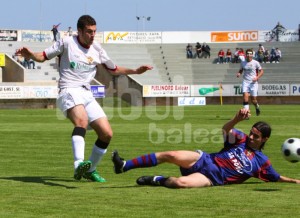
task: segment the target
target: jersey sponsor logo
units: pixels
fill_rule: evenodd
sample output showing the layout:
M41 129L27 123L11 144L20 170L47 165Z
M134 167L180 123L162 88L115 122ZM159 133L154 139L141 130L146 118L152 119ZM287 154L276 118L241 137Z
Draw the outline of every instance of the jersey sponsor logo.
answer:
M94 68L94 65L89 65L82 63L80 63L70 62L70 68L74 70L89 70Z
M76 63L74 62L70 62L70 67L71 69L75 69L76 65Z
M237 148L230 152L228 154L230 159L232 163L235 168L235 169L238 173L243 174L243 172L251 172L252 170L252 164L250 160L244 152L242 148Z

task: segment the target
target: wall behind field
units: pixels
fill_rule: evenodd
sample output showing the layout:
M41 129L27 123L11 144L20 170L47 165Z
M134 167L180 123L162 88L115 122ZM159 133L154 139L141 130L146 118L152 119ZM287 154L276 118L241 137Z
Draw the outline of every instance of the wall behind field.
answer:
M232 31L196 31L182 32L178 31L170 32L127 32L123 31L97 32L95 39L101 43L128 44L157 44L180 43L193 43L197 42L216 43L225 43L248 42L271 42L275 40L274 32L266 30L236 30ZM13 41L36 42L49 42L53 41L53 36L51 31L25 30L0 30L0 41ZM295 30L286 30L280 33L279 37L279 41L286 42L295 41L299 41L299 32L296 28ZM63 38L68 35L66 31L59 31L59 38Z

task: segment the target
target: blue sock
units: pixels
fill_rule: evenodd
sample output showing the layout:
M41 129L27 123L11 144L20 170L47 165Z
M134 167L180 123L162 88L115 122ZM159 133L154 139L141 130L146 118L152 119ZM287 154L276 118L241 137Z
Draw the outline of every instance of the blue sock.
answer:
M156 176L155 175L154 180L153 182L158 185L165 186L165 183L168 178L169 177L160 176Z
M157 160L154 152L150 154L145 155L132 159L133 160L128 160L123 168L124 172L132 169L137 168L152 167L157 165Z

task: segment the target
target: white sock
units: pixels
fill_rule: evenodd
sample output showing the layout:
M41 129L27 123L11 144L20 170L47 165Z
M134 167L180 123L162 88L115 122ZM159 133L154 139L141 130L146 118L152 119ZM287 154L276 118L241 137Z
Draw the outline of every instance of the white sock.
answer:
M85 141L83 137L78 135L74 135L73 137L72 135L72 145L74 161L74 169L76 169L80 163L84 161L84 159Z
M244 108L249 110L249 104L245 105L243 105L243 109Z
M107 151L107 149L103 149L98 147L95 145L94 144L93 149L91 155L89 159L92 163L92 165L88 172L91 172L95 170L97 166L100 162L102 159L104 155Z

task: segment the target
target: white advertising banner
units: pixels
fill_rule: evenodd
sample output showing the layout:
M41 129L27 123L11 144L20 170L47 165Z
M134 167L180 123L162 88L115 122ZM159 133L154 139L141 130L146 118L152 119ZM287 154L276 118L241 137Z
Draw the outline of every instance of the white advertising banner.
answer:
M194 31L186 32L182 31L174 32L176 31L172 32L162 32L162 42L163 44L174 43L192 43L196 44L196 42L200 42L201 44L204 42L209 43L211 40L211 32L207 31Z
M288 84L259 84L259 88L258 93L259 96L289 96L290 92L290 85Z
M224 86L216 85L192 85L191 88L191 96L220 96L221 94L224 95L231 95L231 86L226 85L224 89Z
M289 92L290 96L300 96L300 84L291 84L290 87L290 94Z
M298 30L284 30L278 34L279 41L281 42L285 42L298 41L299 39L299 34ZM273 31L259 31L259 42L272 42L276 41L276 33Z
M55 86L0 86L0 99L56 99L58 94L58 88ZM91 90L95 98L104 98L105 96L105 86L93 85L95 86L91 86Z
M56 98L58 94L58 90L56 86L42 86L38 87L34 86L0 86L0 99L47 99Z
M101 43L122 44L159 44L182 43L191 43L196 44L196 42L205 43L228 43L251 42L255 43L260 42L269 42L276 41L276 33L272 30L230 30L226 31L184 31L144 32L138 31L134 32L118 31L112 31L96 32L95 40ZM53 42L53 33L49 30L45 31L33 30L15 30L12 37L7 38L7 34L0 31L0 42L3 35L2 40L16 40L26 42L40 41L43 42ZM279 32L278 37L279 41L282 42L299 41L299 33L298 29L285 29ZM67 30L63 31L59 31L58 38L63 38L67 36ZM76 31L72 31L76 34Z
M189 96L191 95L190 90L190 85L144 85L143 88L143 97L172 97Z
M201 106L206 105L206 98L204 97L179 97L178 100L178 106Z
M21 86L0 86L0 99L21 99L22 97L23 90Z
M22 41L25 42L53 42L53 33L51 31L47 31L29 30L23 30L21 31Z
M161 32L104 32L104 43L123 44L133 44L137 43L146 44L156 43L160 44L162 39L162 35Z
M222 86L218 85L195 85L191 86L191 96L241 96L242 94L242 89L241 84L227 84ZM288 84L259 84L258 89L258 95L261 96L286 96L290 95L290 85ZM300 95L300 93L299 86L295 85L294 85L293 89L295 90L293 95Z

